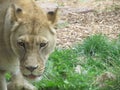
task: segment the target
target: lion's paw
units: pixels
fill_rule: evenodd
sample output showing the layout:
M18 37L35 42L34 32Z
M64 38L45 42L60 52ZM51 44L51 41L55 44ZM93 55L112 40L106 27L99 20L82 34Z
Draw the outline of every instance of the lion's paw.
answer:
M36 87L33 86L33 85L26 82L24 83L20 83L10 82L8 85L8 90L37 90Z

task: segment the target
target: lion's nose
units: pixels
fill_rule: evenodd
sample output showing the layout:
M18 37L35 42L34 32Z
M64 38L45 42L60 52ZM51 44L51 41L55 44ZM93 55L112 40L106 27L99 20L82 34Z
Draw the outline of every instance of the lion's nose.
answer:
M37 66L26 66L26 70L27 69L32 72L39 67Z

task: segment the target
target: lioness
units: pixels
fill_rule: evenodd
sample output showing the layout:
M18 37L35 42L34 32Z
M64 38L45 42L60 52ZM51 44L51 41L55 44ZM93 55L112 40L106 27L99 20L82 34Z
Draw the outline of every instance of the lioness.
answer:
M54 11L56 12L50 12L46 14L37 6L33 0L0 0L0 90L33 90L36 88L29 84L26 79L27 79L30 80L36 80L40 79L43 73L45 68L45 64L47 60L49 55L53 50L55 46L56 42L56 33L54 29L53 30L53 26L56 21L57 10ZM5 79L5 73L9 71L12 75L11 83L9 84L8 85L8 89ZM27 78L23 80L23 75L24 77L24 78Z

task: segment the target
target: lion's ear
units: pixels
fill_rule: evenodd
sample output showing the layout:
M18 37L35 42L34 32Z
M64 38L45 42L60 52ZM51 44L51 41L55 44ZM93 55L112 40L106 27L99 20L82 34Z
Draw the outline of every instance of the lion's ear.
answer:
M47 17L50 22L52 25L56 24L58 17L58 9L57 7L55 11L50 11L47 13Z
M20 18L18 17L22 14L23 10L21 8L14 4L10 5L10 6L7 11L6 16L5 17L7 21L8 19L8 22L13 23L14 22L18 22Z

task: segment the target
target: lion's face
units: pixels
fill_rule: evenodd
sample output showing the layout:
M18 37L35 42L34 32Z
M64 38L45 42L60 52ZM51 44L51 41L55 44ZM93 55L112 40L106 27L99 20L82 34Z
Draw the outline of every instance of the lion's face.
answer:
M35 25L35 27L31 27L31 25L28 24L24 25L20 27L19 27L18 31L22 32L18 35L17 34L16 44L16 48L18 48L18 50L17 51L20 57L21 71L23 75L27 78L32 79L36 79L42 76L43 71L44 73L45 68L45 64L47 60L49 55L53 50L55 46L56 40L56 35L53 33L52 32L51 28L47 27L43 27L43 28L38 24L39 25ZM35 30L33 31L33 28L37 30ZM36 31L38 32L33 32L35 31Z
M7 22L10 22L6 24L6 27L12 27L10 36L10 40L11 46L14 52L18 57L20 61L20 69L24 77L30 80L35 80L40 79L45 69L45 64L51 52L54 50L56 42L56 35L55 31L52 27L52 23L54 23L56 16L53 15L57 13L50 14L49 17L52 16L53 19L51 20L51 24L48 17L47 19L47 15L43 15L45 14L40 10L35 7L35 11L31 11L34 12L30 14L24 11L23 9L14 7L12 6L9 10L8 8L8 12L10 19L11 20L7 21L9 19L6 19L6 23ZM15 17L17 18L13 18L13 14ZM37 14L34 13L38 12L37 13ZM39 15L41 16L38 16ZM14 21L15 20L17 21Z

